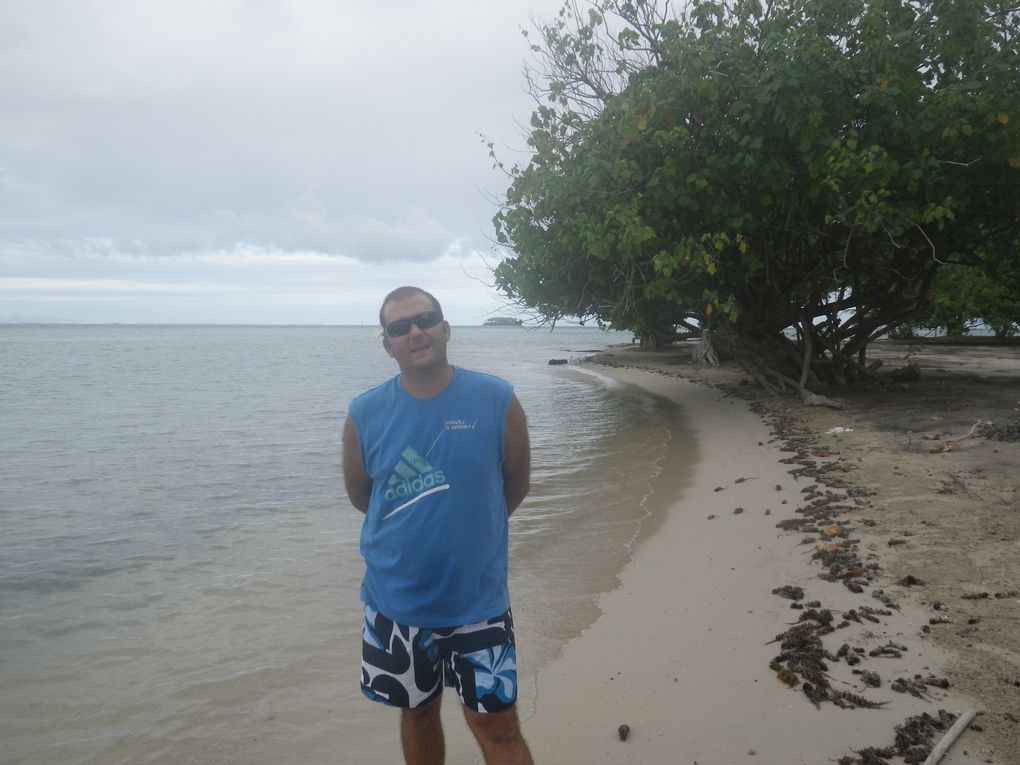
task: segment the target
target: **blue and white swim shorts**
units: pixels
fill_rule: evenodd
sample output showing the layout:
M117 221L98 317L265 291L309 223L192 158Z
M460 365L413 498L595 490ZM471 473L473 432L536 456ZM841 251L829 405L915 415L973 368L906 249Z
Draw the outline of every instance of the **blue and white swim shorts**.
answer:
M514 705L517 694L516 652L511 612L474 624L448 628L418 628L399 624L366 605L363 619L362 691L369 699L395 707L415 708L428 703L440 695L444 684L456 690L464 706L482 713L500 712Z

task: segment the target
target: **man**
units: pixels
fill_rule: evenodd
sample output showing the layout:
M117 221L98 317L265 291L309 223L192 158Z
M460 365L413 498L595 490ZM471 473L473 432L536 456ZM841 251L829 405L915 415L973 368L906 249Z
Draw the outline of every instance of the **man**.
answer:
M417 287L400 287L385 297L379 313L385 351L398 362L399 375L352 400L343 433L343 467L346 490L353 505L365 514L360 545L367 567L360 594L364 603L362 691L370 699L401 708L401 739L406 763L443 763L446 748L439 713L444 682L457 690L467 722L488 763L533 763L515 713L517 686L515 645L507 584L508 517L529 492L530 448L524 411L506 380L449 365L446 352L452 331L435 296Z

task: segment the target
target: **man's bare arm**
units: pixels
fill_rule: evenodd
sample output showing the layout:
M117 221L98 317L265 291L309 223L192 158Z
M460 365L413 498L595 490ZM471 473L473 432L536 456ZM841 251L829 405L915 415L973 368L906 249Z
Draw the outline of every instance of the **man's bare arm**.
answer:
M349 415L343 428L343 450L342 463L345 487L349 498L353 506L363 513L367 511L370 500L373 480L365 473L357 431L352 419Z
M502 468L505 495L508 514L513 513L528 494L530 487L530 443L525 414L521 405L514 395L511 400L505 423L504 436L504 460Z

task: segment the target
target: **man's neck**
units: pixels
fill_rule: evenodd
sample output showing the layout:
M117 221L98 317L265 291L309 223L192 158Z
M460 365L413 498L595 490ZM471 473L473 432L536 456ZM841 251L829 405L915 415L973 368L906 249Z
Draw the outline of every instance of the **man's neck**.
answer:
M405 391L414 398L425 399L432 398L442 393L452 380L454 368L447 363L444 368L435 371L431 370L418 374L401 372L400 382Z

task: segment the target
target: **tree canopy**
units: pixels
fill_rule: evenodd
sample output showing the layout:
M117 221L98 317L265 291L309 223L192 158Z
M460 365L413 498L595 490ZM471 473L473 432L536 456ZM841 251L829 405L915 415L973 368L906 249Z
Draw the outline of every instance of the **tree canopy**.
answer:
M1020 13L1003 2L856 0L693 1L679 12L649 0L600 0L586 7L570 1L554 22L539 26L538 67L528 74L532 92L541 99L531 119L529 163L512 168L505 199L495 219L497 239L509 252L496 268L496 282L506 295L552 319L575 316L634 331L653 344L681 330L714 329L714 338L772 388L842 380L862 372L867 343L904 323L981 319L1008 334L1020 319Z

